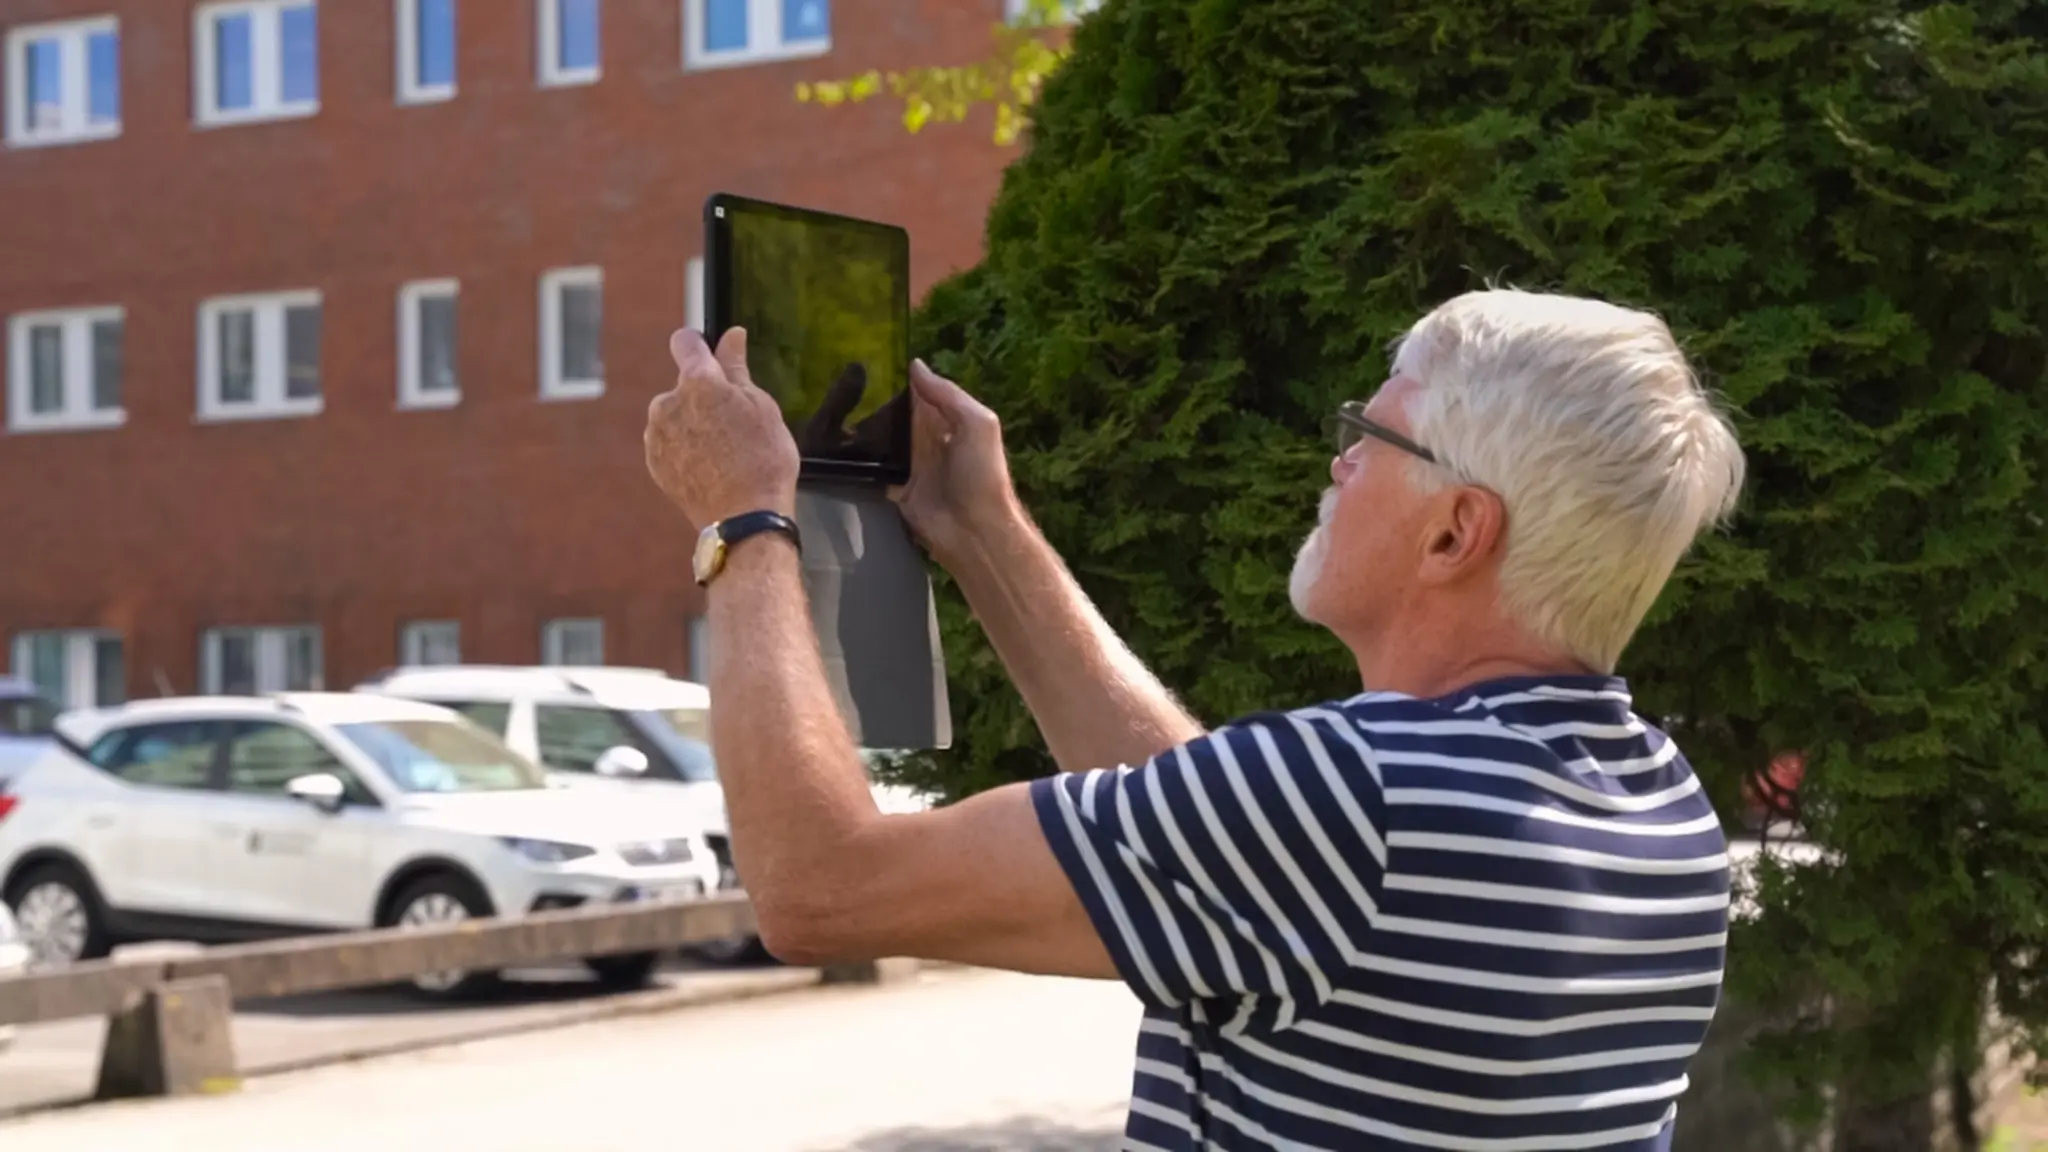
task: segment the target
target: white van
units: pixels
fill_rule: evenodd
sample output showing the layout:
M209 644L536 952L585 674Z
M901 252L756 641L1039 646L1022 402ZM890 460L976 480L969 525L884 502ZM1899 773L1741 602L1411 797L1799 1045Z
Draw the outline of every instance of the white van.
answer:
M386 671L357 686L356 690L436 703L462 713L547 769L556 780L576 787L658 789L663 798L684 806L707 835L729 888L740 887L732 868L724 799L709 741L710 697L704 685L675 678L656 668L456 665L403 667ZM928 806L926 799L909 790L876 784L872 791L883 812L915 811ZM699 950L723 962L757 961L766 957L752 937Z

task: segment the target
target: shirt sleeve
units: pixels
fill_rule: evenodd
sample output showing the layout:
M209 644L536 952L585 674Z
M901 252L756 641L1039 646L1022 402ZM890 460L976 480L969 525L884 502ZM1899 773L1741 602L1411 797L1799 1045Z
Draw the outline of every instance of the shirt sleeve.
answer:
M1058 775L1033 782L1033 798L1044 833L1126 982L1146 1003L1170 1009L1230 1001L1248 1013L1266 1007L1276 1027L1287 1027L1298 1008L1318 1006L1330 997L1332 976L1364 952L1376 915L1385 861L1384 806L1372 753L1355 727L1334 710L1311 710L1251 718L1167 751L1145 765Z

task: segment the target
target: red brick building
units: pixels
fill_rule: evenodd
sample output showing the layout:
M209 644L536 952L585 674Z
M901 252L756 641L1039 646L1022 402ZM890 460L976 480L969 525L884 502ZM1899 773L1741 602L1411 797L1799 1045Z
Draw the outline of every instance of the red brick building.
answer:
M665 339L699 305L689 285L705 196L718 189L896 221L910 227L918 289L978 259L984 215L1007 157L980 124L907 135L889 106L826 110L794 101L798 79L979 57L1002 0L9 0L0 9L6 118L0 149L0 320L5 322L6 427L0 438L0 631L9 665L75 704L175 691L346 685L400 659L636 663L689 672L699 603L688 571L692 535L645 478L639 438L647 399L673 382Z

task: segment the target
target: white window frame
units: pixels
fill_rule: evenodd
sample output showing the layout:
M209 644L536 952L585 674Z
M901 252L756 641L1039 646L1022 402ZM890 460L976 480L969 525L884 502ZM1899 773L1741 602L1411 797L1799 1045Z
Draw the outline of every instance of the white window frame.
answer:
M28 681L32 673L29 649L36 639L51 636L63 637L65 647L65 683L63 695L55 702L62 709L88 708L113 705L121 701L100 701L97 694L98 679L97 644L108 639L122 642L125 656L125 637L115 630L97 628L61 628L57 629L31 629L16 633L10 646L11 674Z
M460 403L461 397L460 367L458 355L456 387L450 392L423 390L419 364L423 329L420 304L426 299L445 297L455 301L457 313L457 353L460 345L460 285L457 279L445 278L409 282L402 287L399 296L399 337L398 406L404 409L428 409L452 407Z
M702 256L688 260L686 275L686 326L702 334L705 330L706 316L706 299L705 286L706 265Z
M1065 19L1060 24L1071 24L1101 6L1102 0L1064 0ZM1005 0L1005 17L1011 23L1022 21L1029 9L1029 0Z
M561 289L580 286L595 286L602 290L604 278L601 266L592 265L550 270L542 276L540 291L540 314L541 397L548 400L577 400L601 397L606 390L603 377L592 380L572 380L561 377L561 355L564 335L561 296ZM597 336L601 363L604 331L604 308L601 303Z
M559 55L560 0L534 0L537 19L538 81L542 86L553 87L590 84L600 80L603 72L603 0L598 0L598 21L599 27L597 64L584 68L560 68L557 63Z
M400 664L407 667L443 666L460 663L460 621L451 619L409 620L402 625L400 635ZM445 640L453 647L453 657L446 661L430 661L425 657L430 646L436 639Z
M17 314L10 318L8 329L8 431L23 432L100 429L121 426L126 420L124 379L124 405L104 409L93 407L92 327L101 320L116 319L123 321L125 345L125 310L118 306L59 309ZM29 329L55 324L62 329L64 405L57 413L33 413Z
M396 71L398 83L397 100L402 104L426 104L446 101L455 97L459 87L459 69L454 70L454 80L439 84L423 84L419 78L419 0L395 0L395 13L397 50ZM459 0L450 8L455 20L455 45L459 45Z
M313 99L289 104L282 99L282 75L280 13L287 8L309 6L315 10L317 62L320 18L318 0L222 0L193 9L194 66L193 71L195 122L200 126L222 126L307 117L316 114L321 106L317 83ZM251 107L244 109L222 109L217 106L217 64L213 24L216 18L241 14L252 15Z
M108 31L117 35L116 70L120 72L119 17L107 16L27 25L9 30L6 40L4 68L0 68L6 84L6 137L11 147L35 147L105 140L121 135L123 115L119 108L112 123L93 124L89 119L91 92L87 42L91 36ZM57 39L61 45L63 85L62 112L64 123L54 130L38 131L29 119L27 49L30 42Z
M707 48L705 42L706 0L683 0L683 60L685 69L700 70L818 57L828 54L832 48L831 32L822 40L788 43L782 37L783 0L747 0L749 41L745 47L714 51Z
M319 625L302 624L298 625L220 626L206 629L202 634L201 671L201 694L218 696L222 691L221 647L226 634L247 633L253 636L254 691L258 694L290 690L324 690L325 638ZM289 666L288 645L292 637L302 633L312 635L314 653L312 683L304 689L287 689L286 682Z
M320 290L308 290L215 297L202 302L199 312L198 418L205 421L284 418L316 415L323 410L326 391L323 371L321 394L307 398L285 397L288 358L284 313L289 308L311 304L322 308L324 361L325 335L324 299ZM220 350L218 317L222 312L241 309L255 310L255 395L251 401L224 402L219 395Z
M568 666L564 654L566 635L573 629L591 628L596 631L597 665L604 664L605 637L604 621L601 617L553 618L543 623L542 631L542 664L549 666ZM578 662L577 666L587 666L588 662Z

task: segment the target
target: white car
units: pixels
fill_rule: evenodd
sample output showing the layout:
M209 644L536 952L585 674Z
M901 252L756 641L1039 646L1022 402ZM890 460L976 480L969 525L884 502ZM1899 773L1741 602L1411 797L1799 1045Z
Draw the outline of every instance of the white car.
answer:
M356 690L435 703L456 710L501 736L515 750L542 764L556 779L580 787L613 791L623 785L638 793L670 796L703 822L722 867L725 888L739 887L731 866L728 823L710 744L710 697L703 685L670 677L662 670L623 667L501 666L412 666L389 670L357 686ZM765 957L757 938L747 937L697 950L718 961L756 961ZM871 789L883 812L915 811L930 806L924 797L901 788L877 784Z
M25 973L29 962L29 951L26 945L21 941L15 921L4 904L0 904L0 981ZM0 1053L12 1044L18 1030L14 1026L0 1025ZM0 805L6 805L6 798L0 795Z
M672 805L637 803L623 795L553 788L536 765L460 715L426 703L354 693L289 693L272 696L163 699L58 717L58 746L13 781L0 814L0 891L39 967L99 956L120 940L172 939L223 942L318 931L429 924L598 903L697 897L717 888L720 869L700 827ZM659 957L635 953L585 961L604 982L627 987L646 981ZM489 980L488 973L446 972L412 981L425 994L453 994Z

